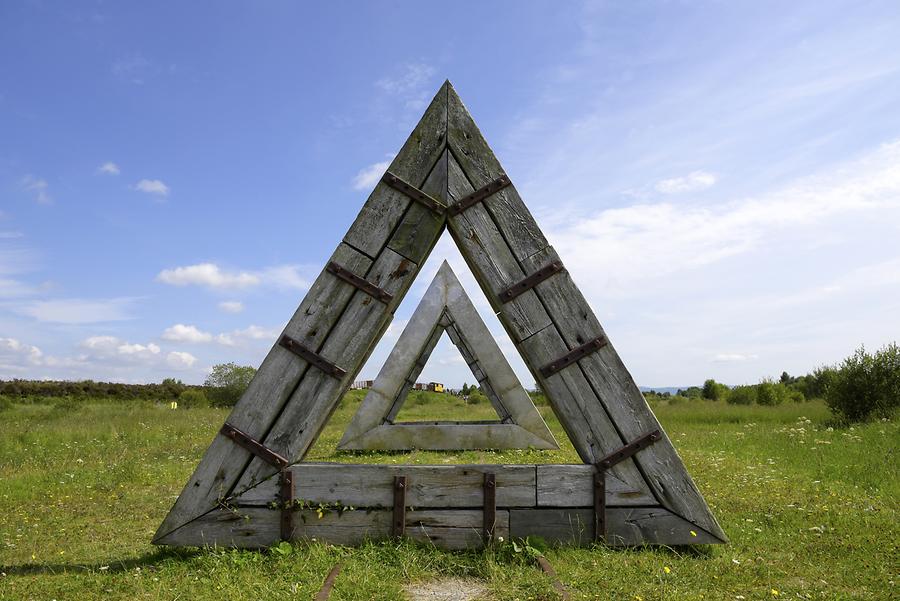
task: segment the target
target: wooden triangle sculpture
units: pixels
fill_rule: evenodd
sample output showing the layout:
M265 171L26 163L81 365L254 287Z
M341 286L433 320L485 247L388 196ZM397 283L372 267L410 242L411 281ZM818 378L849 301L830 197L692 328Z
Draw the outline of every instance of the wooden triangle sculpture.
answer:
M556 441L521 384L448 263L444 261L348 427L338 447L342 450L405 450L414 449L447 450L533 448L538 449L558 449ZM418 422L394 423L398 412L440 338L445 331L460 351L482 389L491 401L501 420L491 422Z
M549 541L682 544L726 542L724 534L591 309L548 243L450 83L445 82L359 213L214 440L154 537L154 544L265 547L280 540L310 538L343 544L392 535L407 535L452 548L475 547L497 537L540 535ZM393 314L446 226L514 345L541 386L584 465L542 465L420 466L316 464L301 462L391 320ZM355 506L357 511L333 511L319 519L309 506Z

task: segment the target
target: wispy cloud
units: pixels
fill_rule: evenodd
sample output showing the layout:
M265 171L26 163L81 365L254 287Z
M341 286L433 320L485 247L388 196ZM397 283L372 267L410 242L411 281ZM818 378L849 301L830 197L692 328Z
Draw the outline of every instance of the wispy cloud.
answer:
M193 344L208 344L213 343L225 346L239 346L243 341L252 340L274 340L279 333L279 329L251 325L245 328L215 335L209 332L204 331L193 325L177 324L166 329L162 335L163 340Z
M352 183L354 190L370 190L376 185L390 165L394 156L392 153L387 160L374 163L360 170L353 179Z
M389 95L400 98L404 103L405 108L411 110L420 110L424 109L429 98L430 84L436 70L431 66L421 62L404 64L396 74L382 78L376 81L376 87Z
M69 324L78 324L97 323L128 320L132 319L131 308L135 300L134 298L90 299L69 298L64 299L33 301L14 308L16 312L33 318L41 322Z
M31 175L26 175L22 181L22 186L25 191L32 193L34 202L45 205L50 204L54 201L49 192L49 185L47 181L43 179L37 178Z
M242 312L244 309L244 304L240 301L223 301L219 303L218 302L218 306L223 312L236 314Z
M251 288L262 285L266 285L278 288L299 289L305 289L309 287L309 281L301 272L301 267L294 265L284 265L268 267L258 271L231 271L224 269L213 263L201 263L193 265L172 268L163 270L157 275L156 280L163 283L178 286L187 286L196 285L219 290Z
M158 179L142 179L132 186L134 190L138 191L159 197L164 198L168 196L170 192L170 188L162 181Z
M90 337L82 341L80 346L84 353L80 358L83 361L99 361L108 365L115 365L119 363L136 364L159 367L164 365L176 369L188 369L196 363L197 359L189 353L181 351L173 351L165 352L157 345L151 342L144 344L127 342L114 336L103 335Z
M121 80L137 85L143 85L149 77L156 73L158 69L152 62L140 54L130 54L132 55L123 56L115 60L112 65L111 70L114 75Z
M714 174L701 170L692 172L684 176L661 180L655 185L655 189L659 192L666 194L672 194L701 191L711 187L716 183L717 178Z
M112 175L116 175L120 174L120 168L116 163L112 162L107 162L98 167L97 172L101 174Z
M591 291L602 295L634 293L643 283L658 277L694 269L759 248L765 240L779 235L787 229L808 226L837 215L876 210L887 207L900 208L900 141L884 145L858 159L816 175L799 179L783 188L761 196L687 207L665 202L602 210L572 220L573 225L555 225L548 235L576 272L604 275L584 279Z

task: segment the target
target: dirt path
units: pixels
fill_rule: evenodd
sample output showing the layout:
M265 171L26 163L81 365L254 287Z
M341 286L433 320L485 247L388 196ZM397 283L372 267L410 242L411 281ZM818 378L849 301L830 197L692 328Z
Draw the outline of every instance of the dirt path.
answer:
M457 578L444 579L426 582L409 584L403 587L410 601L468 601L477 599L486 593L487 587L481 582L477 580Z

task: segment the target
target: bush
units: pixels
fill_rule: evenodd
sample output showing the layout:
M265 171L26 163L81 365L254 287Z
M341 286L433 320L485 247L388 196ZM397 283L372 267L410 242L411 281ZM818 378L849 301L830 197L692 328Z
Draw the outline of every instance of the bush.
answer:
M825 396L826 402L834 414L846 421L862 421L873 417L890 418L900 404L900 347L895 343L891 343L872 355L866 352L862 346L842 362L835 376L826 389Z
M803 393L799 390L795 389L790 389L788 392L788 400L797 403L805 402L807 400Z
M477 389L475 389L470 392L468 399L468 404L481 404L487 402L487 397Z
M702 398L710 400L724 400L727 396L729 389L726 385L717 382L713 379L709 379L704 382L702 390Z
M732 388L726 400L729 404L744 405L750 405L756 402L757 398L757 389L753 386L742 385Z
M205 381L208 390L207 395L211 404L217 407L227 407L235 405L249 385L257 370L250 366L239 366L232 362L225 364L218 364L213 367L212 371Z
M770 379L763 379L756 387L756 401L759 405L772 406L781 404L787 398L788 394L787 388L779 382L777 383Z
M187 388L178 397L178 401L179 405L185 408L197 408L208 407L210 404L206 394L202 390L195 388Z
M812 373L806 376L804 383L805 390L803 392L807 398L825 398L827 394L827 390L837 377L839 371L835 368L830 366L819 366Z

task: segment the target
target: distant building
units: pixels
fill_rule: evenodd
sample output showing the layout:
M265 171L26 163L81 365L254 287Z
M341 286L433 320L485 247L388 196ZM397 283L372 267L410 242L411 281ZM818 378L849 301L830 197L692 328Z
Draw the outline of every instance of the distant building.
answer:
M374 382L373 380L362 380L354 382L351 386L351 389L368 389L372 387Z

